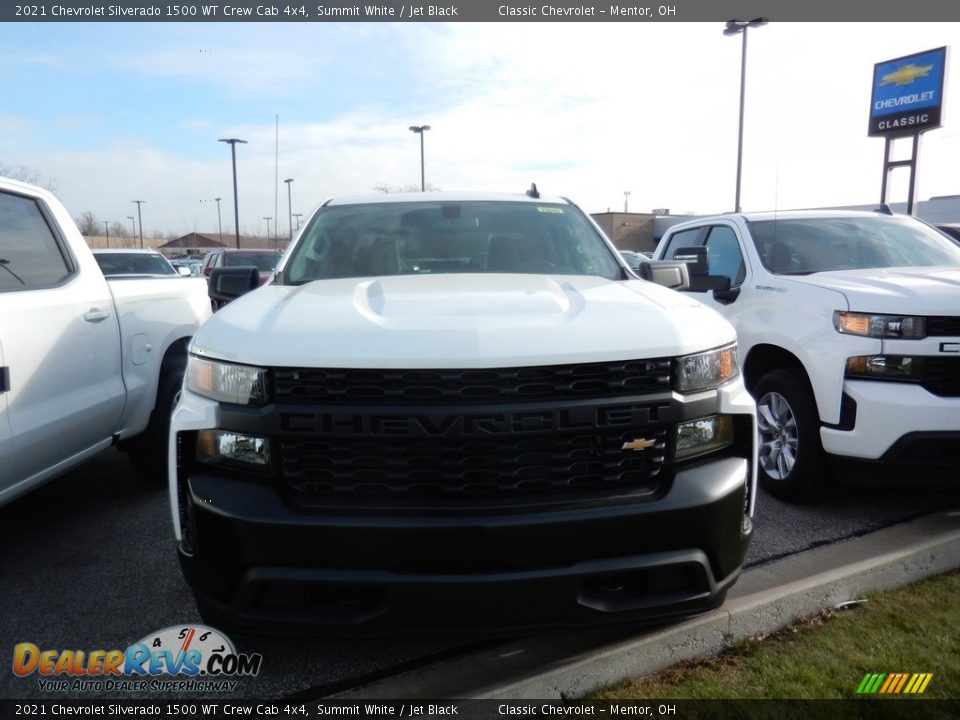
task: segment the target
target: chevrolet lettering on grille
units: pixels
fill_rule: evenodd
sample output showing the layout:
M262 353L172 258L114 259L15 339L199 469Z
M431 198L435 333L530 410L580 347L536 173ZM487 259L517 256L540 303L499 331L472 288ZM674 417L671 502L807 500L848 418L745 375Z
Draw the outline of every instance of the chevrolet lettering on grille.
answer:
M621 406L579 408L474 414L400 414L282 413L281 423L284 433L348 434L353 435L405 437L435 437L480 436L521 433L539 433L555 431L594 430L605 427L634 426L660 422L660 411L668 409L668 405L627 405Z

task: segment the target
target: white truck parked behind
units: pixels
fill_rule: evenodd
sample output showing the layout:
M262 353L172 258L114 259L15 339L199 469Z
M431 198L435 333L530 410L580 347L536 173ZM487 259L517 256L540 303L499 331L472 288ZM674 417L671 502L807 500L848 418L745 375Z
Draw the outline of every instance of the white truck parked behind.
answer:
M61 474L114 443L121 442L131 451L130 459L141 474L158 481L166 476L165 442L171 408L182 383L188 340L211 313L204 280L196 278L123 278L107 281L66 208L50 193L36 186L0 178L0 505L10 501L47 480Z
M731 319L737 330L741 365L747 386L757 400L760 439L759 478L767 490L783 498L797 500L814 496L828 476L825 461L832 455L864 461L924 463L960 463L960 249L934 228L912 218L882 212L808 211L706 217L674 226L661 240L654 258L695 258L702 268L713 288L689 293Z

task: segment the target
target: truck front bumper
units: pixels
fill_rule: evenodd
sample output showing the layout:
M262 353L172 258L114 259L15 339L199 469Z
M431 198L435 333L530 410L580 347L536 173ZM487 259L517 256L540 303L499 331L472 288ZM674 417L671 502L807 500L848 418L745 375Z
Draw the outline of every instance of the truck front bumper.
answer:
M740 571L750 538L751 466L744 458L730 457L705 461L679 471L661 496L640 501L561 503L551 509L430 513L303 510L293 506L267 482L239 479L206 467L181 480L184 524L179 553L184 575L193 589L204 618L222 629L290 633L310 632L354 634L390 630L577 625L607 620L664 621L693 614L718 606Z
M844 393L854 404L848 412L852 416L846 419L850 426L846 429L826 426L821 429L821 438L824 450L830 454L863 460L951 463L960 464L960 397L940 397L915 384L861 380L847 380L844 384Z

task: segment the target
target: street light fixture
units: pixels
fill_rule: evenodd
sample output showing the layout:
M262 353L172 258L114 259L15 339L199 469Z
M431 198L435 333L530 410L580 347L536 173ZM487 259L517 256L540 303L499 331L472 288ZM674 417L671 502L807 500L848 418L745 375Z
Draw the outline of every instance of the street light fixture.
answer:
M738 146L735 205L735 212L741 212L741 185L742 163L743 130L744 120L745 76L747 45L747 29L751 27L757 27L767 24L767 20L761 17L748 21L731 20L727 21L723 32L725 36L732 36L742 33L742 49L740 95Z
M288 242L292 242L293 228L292 217L293 219L292 208L292 197L291 190L293 178L288 178L283 181L287 184L288 190L288 205L289 227L289 233Z
M424 134L427 130L431 129L429 125L421 125L419 126L410 126L409 130L420 136L421 164L421 191L425 193L425 182L424 159Z
M231 149L233 176L234 205L235 211L235 232L236 248L240 248L239 220L238 205L237 179L236 164L236 143L247 144L247 141L236 138L218 139L218 141L230 144Z
M140 248L143 249L143 239L142 216L141 205L147 201L141 200L134 200L130 202L137 203L138 209L138 218L139 232Z
M220 205L222 198L218 197L214 199L217 204L218 220L218 240L222 245L222 230L221 209Z

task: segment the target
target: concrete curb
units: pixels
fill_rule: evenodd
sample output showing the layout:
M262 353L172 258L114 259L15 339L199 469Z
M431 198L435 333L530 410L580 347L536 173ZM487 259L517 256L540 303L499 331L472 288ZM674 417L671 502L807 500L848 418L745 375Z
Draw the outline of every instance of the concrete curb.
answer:
M872 592L898 587L932 576L960 568L960 511L943 511L849 540L824 546L750 569L741 576L722 608L672 626L638 634L624 640L624 630L579 631L525 639L488 651L458 658L436 666L425 667L337 695L337 699L382 698L440 698L557 699L578 697L626 679L646 675L685 660L713 656L739 640L776 631L796 620Z

